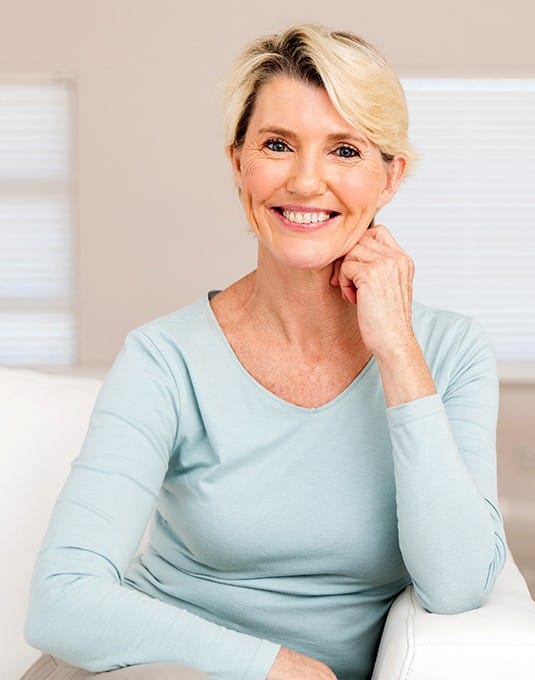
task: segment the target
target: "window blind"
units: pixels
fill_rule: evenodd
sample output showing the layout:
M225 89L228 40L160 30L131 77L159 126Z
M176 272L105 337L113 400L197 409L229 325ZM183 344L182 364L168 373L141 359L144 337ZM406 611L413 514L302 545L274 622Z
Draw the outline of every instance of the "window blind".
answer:
M403 83L409 107L411 139L420 157L413 174L407 178L393 201L380 211L377 221L386 225L415 262L414 298L424 304L459 311L479 319L493 340L498 359L505 361L535 361L535 177L531 160L535 157L535 79L404 79Z
M0 365L67 365L75 361L75 328L73 308L73 289L71 179L71 104L69 83L51 82L35 84L0 83Z

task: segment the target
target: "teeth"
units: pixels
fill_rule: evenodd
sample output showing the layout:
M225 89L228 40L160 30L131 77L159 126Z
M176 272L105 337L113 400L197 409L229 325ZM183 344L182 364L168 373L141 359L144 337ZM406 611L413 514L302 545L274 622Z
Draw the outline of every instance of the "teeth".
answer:
M283 209L282 212L283 216L290 221L299 224L309 224L327 221L330 217L330 213L326 212L301 212Z

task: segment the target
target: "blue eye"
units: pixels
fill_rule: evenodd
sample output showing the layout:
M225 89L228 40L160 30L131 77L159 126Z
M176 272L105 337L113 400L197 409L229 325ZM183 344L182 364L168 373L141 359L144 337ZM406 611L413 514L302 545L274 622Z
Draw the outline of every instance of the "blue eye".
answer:
M356 149L350 146L344 145L337 148L335 152L339 157L344 158L352 158L360 156L360 152Z
M286 143L279 139L270 139L263 145L272 151L279 153L284 152L290 150Z

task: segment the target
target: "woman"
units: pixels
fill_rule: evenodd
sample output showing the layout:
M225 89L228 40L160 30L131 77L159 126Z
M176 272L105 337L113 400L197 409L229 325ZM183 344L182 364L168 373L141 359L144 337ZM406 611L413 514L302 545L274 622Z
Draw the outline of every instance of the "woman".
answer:
M384 225L373 226L375 213L394 196L411 160L404 95L397 78L381 56L358 36L302 25L252 43L236 62L227 89L228 152L245 212L258 241L258 268L226 289L131 332L99 395L85 443L60 497L36 565L26 630L29 643L48 652L25 676L26 680L88 677L101 670L118 679L204 677L173 664L183 664L216 679L369 679L386 613L396 595L412 581L419 600L432 612L453 613L480 606L505 561L503 527L496 503L495 446L497 383L493 351L480 325L465 316L412 303L413 263ZM155 520L147 550L134 560L137 544L155 507Z

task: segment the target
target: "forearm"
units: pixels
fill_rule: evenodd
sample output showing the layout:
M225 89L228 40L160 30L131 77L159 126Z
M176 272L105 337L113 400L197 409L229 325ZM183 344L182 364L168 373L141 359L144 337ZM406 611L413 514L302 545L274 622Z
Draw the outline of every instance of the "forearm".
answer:
M381 353L377 352L375 356L382 382L387 407L392 407L412 401L436 393L435 384L421 348L416 338L412 336L401 340L386 351Z
M249 680L263 680L279 647L256 637L240 633L138 591L124 584L125 574L153 505L151 490L123 475L105 473L97 464L97 455L94 451L92 465L84 458L76 462L58 500L34 570L25 633L30 644L72 664L93 672L105 671L124 666L144 663L175 662L198 668L216 680L240 677ZM150 477L147 468L145 482Z
M129 665L163 662L183 663L202 670L215 680L226 680L239 677L245 680L264 680L279 649L279 645L220 626L190 613L114 582L111 576L81 576L76 574L56 573L46 567L47 562L53 561L53 553L42 561L32 593L30 608L25 630L27 638L32 645L77 666L93 672L99 672ZM74 556L79 572L94 570L95 555L83 556L84 566Z
M439 396L435 395L412 403L393 408L387 412L391 435L396 484L396 499L400 548L406 565L420 599L426 608L437 613L452 613L478 607L488 593L502 565L505 553L500 515L495 507L492 499L485 498L474 482L453 438L447 416Z
M391 438L396 484L396 497L400 548L418 594L425 606L433 611L460 611L478 606L490 589L503 563L505 551L501 518L496 506L495 473L495 418L497 407L497 387L493 358L483 337L470 334L469 328L464 349L451 348L458 354L458 372L452 376L444 401L438 394L430 369L416 338L410 337L401 341L388 351L376 357L382 379Z

